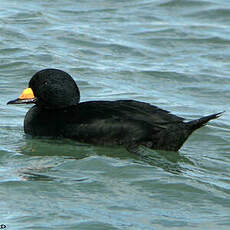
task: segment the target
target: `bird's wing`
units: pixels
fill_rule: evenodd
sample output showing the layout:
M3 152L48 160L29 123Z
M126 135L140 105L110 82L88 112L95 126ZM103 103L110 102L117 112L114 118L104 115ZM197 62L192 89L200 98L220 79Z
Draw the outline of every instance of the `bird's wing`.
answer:
M154 136L158 136L159 132L163 129L167 128L167 124L183 121L183 118L178 117L149 104L141 102L129 100L121 100L119 101L98 101L84 102L74 107L70 115L68 125L65 126L63 132L69 135L68 137L75 138L80 141L84 141L101 144L105 143L120 144L131 142L139 142L154 139Z
M120 100L116 101L93 101L80 103L77 107L76 115L75 119L79 120L84 119L82 120L89 119L98 119L105 118L117 117L121 119L126 119L138 121L144 121L150 124L162 124L166 123L183 122L184 118L176 116L165 110L159 108L148 103L141 102L133 100Z

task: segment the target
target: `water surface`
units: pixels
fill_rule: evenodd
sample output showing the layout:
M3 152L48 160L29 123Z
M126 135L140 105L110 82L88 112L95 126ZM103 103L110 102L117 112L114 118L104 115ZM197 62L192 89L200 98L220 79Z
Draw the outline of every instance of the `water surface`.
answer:
M229 134L230 114L229 110L230 86L229 74L230 70L230 2L226 0L156 0L110 1L102 0L92 1L60 0L54 1L2 0L0 15L0 176L0 224L5 224L9 230L30 229L72 229L129 230L144 229L148 230L183 229L215 230L230 229L230 159ZM122 148L106 148L81 144L68 140L60 140L32 139L25 136L23 130L23 120L29 105L7 106L6 102L17 97L26 86L32 75L43 68L60 68L70 73L77 82L81 91L81 101L92 100L102 100L133 99L148 102L170 111L177 115L192 119L212 113L226 110L224 115L193 134L178 153L142 149L142 156L136 156L127 152Z

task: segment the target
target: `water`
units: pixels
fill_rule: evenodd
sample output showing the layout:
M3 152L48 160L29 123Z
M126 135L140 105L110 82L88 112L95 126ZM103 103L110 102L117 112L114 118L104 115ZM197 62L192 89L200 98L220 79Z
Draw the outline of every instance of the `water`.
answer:
M229 141L230 115L229 108L230 86L230 38L230 2L226 0L174 0L84 1L58 1L1 0L0 5L0 151L0 224L5 224L9 230L64 229L133 230L140 229L152 230L179 229L205 229L218 230L230 228L230 153ZM17 97L26 86L30 78L36 71L50 67L63 69L72 75L81 89L81 101L98 100L135 99L151 103L168 110L177 115L192 119L215 112L226 111L223 116L193 134L179 152L149 151L143 148L143 156L138 156L128 153L122 148L107 148L84 145L68 140L29 139L23 133L23 120L29 105L7 106L6 102Z

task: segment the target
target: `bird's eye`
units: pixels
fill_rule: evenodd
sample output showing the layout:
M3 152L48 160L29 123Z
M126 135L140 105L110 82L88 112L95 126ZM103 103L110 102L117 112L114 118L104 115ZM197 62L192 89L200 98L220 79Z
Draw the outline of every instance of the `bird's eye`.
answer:
M44 80L43 85L47 85L48 83L49 82L45 81Z

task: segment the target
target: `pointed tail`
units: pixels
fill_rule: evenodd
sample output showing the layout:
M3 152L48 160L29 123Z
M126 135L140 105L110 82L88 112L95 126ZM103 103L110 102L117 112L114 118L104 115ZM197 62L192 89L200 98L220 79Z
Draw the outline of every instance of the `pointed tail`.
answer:
M193 131L205 125L206 125L207 122L213 119L215 119L221 116L225 111L219 113L217 113L210 115L202 117L199 119L193 120L189 122L186 123L188 128L192 131Z

